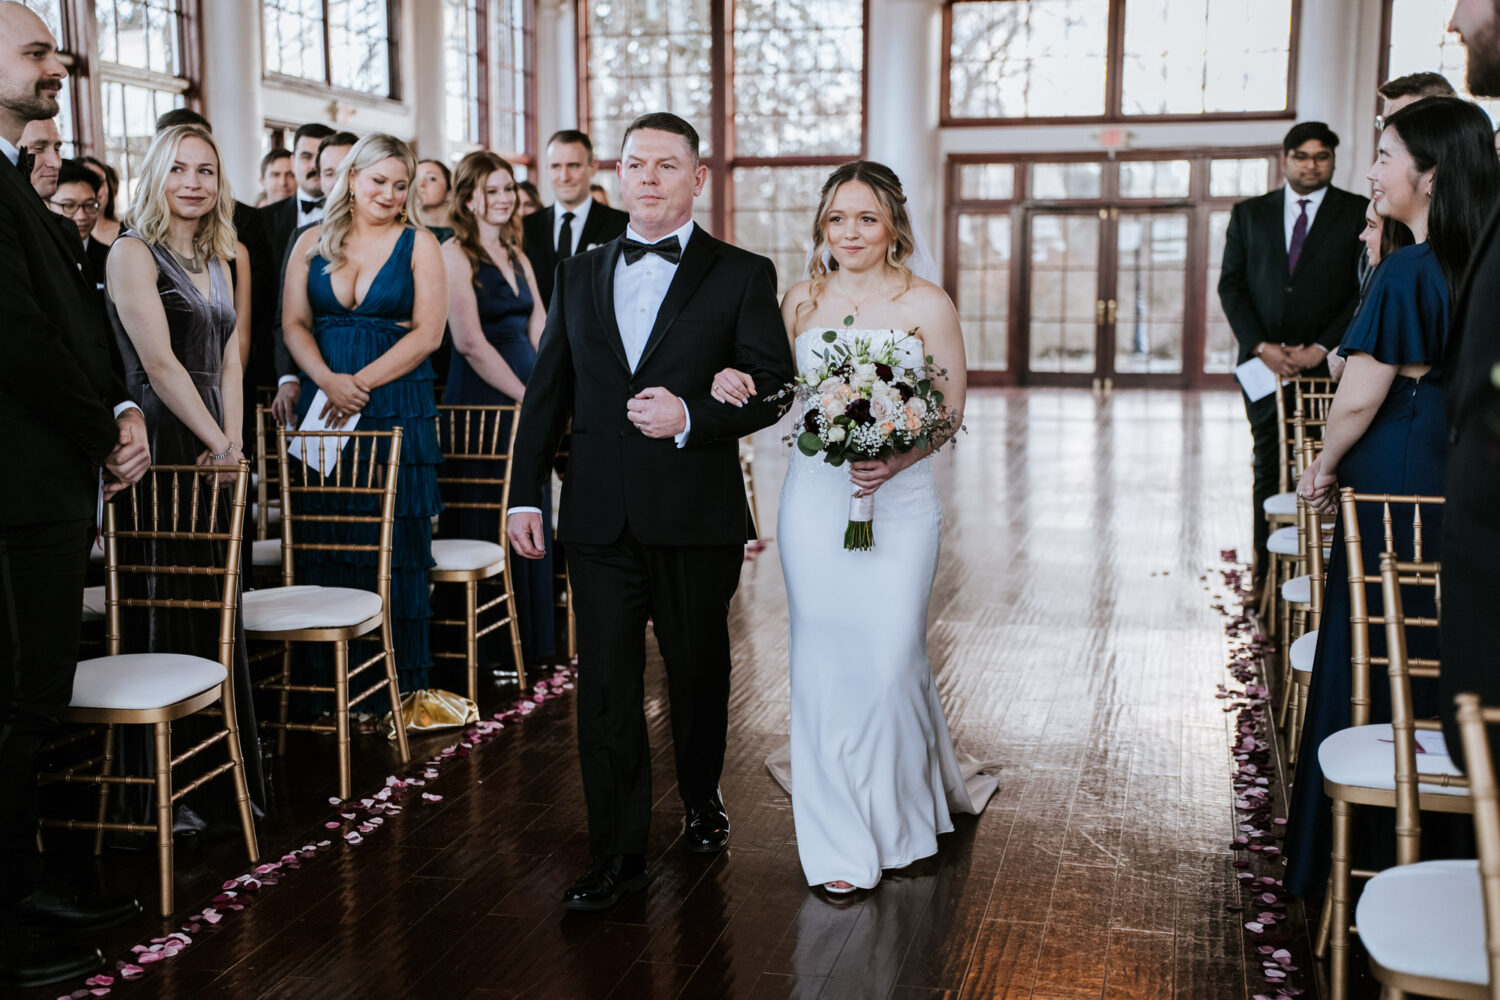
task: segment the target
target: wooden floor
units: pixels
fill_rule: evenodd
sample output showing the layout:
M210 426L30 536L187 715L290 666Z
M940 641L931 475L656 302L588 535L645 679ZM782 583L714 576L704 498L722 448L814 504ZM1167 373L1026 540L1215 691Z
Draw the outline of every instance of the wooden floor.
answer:
M990 390L973 393L968 436L937 464L946 508L944 552L930 614L930 650L953 734L962 752L1003 762L998 793L980 818L961 817L936 856L889 875L876 891L835 906L802 884L789 803L760 763L788 732L785 594L774 544L746 567L733 614L735 678L724 795L735 826L731 850L706 859L682 849L660 670L648 688L657 793L649 890L604 915L567 914L557 898L588 860L569 695L542 706L428 785L443 801L415 801L357 846L334 845L137 981L116 984L111 995L163 997L746 998L1164 998L1245 1000L1265 987L1248 973L1230 844L1234 829L1227 715L1214 690L1224 680L1224 628L1199 577L1218 563L1220 550L1248 543L1249 436L1238 394L1131 391L1104 398L1072 390ZM267 821L263 842L271 858L325 834L332 746L312 741L295 767L276 770L282 809ZM245 865L232 843L184 854L179 893L186 911L202 905ZM757 452L762 523L770 534L785 451L769 432ZM392 766L382 739L360 741L357 789L377 790ZM182 923L145 920L110 936L111 960ZM101 871L116 884L151 884L151 865L105 856Z

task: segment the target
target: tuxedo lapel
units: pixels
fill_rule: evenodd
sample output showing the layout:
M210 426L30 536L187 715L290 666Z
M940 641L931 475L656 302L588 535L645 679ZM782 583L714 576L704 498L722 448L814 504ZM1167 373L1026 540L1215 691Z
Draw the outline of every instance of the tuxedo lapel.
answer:
M597 210L596 205L588 214L576 241L577 252L582 252L592 244L600 243L598 236L603 224L603 212Z
M637 367L643 367L706 275L718 254L718 243L699 227L695 225L678 268L664 298Z
M1285 205L1285 188L1279 196L1267 199L1262 224L1269 239L1273 255L1279 263L1279 272L1285 274L1289 273L1289 261L1286 244L1284 219Z
M40 197L15 168L8 168L8 164L0 162L0 172L7 176L3 183L11 183L16 198L33 217L37 223L48 235L73 267L76 275L82 282L87 280L84 270L85 263L82 257L82 244L80 239L76 247L70 244L58 221L61 217L55 215L44 206Z
M602 326L601 332L607 344L627 373L630 369L615 313L614 288L614 278L620 251L619 241L615 240L594 258L594 273L592 277L594 304Z

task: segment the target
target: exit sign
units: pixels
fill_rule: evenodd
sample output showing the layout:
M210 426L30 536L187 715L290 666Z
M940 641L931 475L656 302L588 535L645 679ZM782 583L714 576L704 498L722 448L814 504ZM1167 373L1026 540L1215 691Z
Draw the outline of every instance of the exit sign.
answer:
M1126 129L1118 127L1102 128L1098 135L1099 145L1106 149L1123 149L1128 145L1129 133Z

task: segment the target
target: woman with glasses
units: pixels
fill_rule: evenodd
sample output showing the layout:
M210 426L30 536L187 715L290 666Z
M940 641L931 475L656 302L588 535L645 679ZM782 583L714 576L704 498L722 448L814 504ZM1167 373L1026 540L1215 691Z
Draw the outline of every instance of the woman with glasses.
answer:
M94 281L102 289L109 246L91 238L100 216L101 206L98 193L104 182L97 174L73 160L64 160L59 167L57 189L47 203L53 212L68 218L77 226Z

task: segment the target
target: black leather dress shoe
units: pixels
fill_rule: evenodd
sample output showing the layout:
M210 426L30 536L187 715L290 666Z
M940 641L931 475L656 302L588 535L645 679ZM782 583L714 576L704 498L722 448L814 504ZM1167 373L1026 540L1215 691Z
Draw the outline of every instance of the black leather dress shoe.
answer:
M88 931L101 930L119 925L142 913L140 905L134 898L118 897L92 901L82 901L69 891L59 887L47 886L36 889L13 906L4 916L4 923L35 929L57 931Z
M49 939L30 933L18 933L8 930L3 934L7 939L0 948L0 989L23 989L45 986L90 975L104 968L104 958L98 949L70 941Z
M730 822L719 794L716 792L710 799L688 806L686 811L685 832L686 843L689 850L696 853L717 853L727 846L730 834Z
M648 884L643 855L606 855L595 859L587 870L563 895L563 904L566 908L585 911L607 909L616 905L625 894L643 889Z

